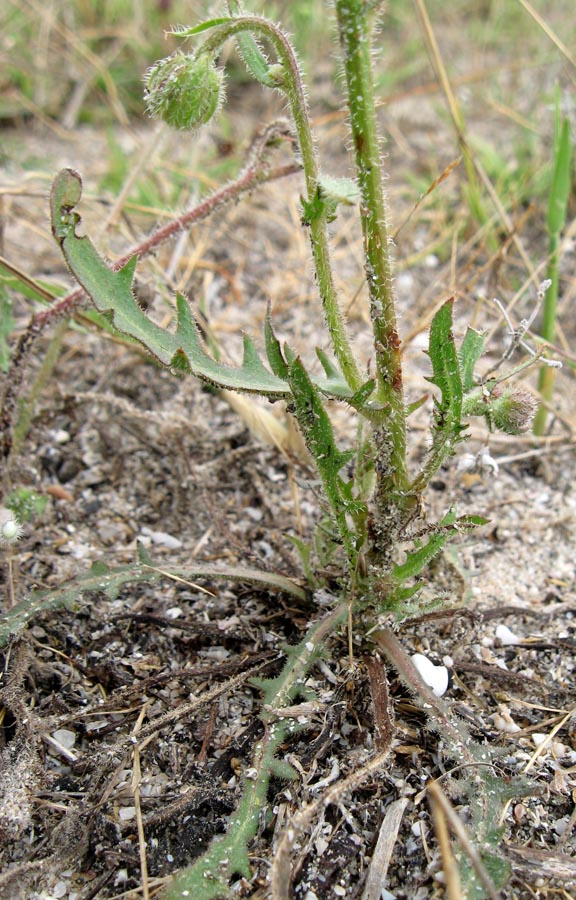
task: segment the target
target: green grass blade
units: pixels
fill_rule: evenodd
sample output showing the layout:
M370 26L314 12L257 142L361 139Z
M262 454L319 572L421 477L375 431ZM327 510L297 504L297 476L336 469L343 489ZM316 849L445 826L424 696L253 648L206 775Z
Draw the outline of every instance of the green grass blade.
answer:
M550 235L556 235L560 234L565 225L571 185L571 145L570 124L568 118L564 118L557 144L547 218L547 228Z

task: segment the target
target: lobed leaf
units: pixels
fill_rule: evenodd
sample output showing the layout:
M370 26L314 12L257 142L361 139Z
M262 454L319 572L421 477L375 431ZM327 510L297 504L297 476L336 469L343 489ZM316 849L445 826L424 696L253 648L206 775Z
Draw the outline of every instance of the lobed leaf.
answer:
M188 582L201 579L239 581L257 585L266 588L284 591L301 600L306 600L306 590L296 582L280 574L239 566L226 566L220 567L200 562L190 568L182 569L168 566L160 568L154 565L144 549L139 545L137 563L119 567L109 567L102 562L96 562L87 573L54 590L33 591L29 597L0 616L0 647L6 644L10 638L24 629L35 616L46 611L63 607L71 608L81 600L83 594L91 592L104 592L113 600L126 584L141 583L155 584L167 577Z
M169 332L152 322L138 304L131 288L138 259L134 256L121 270L115 271L104 262L87 236L79 237L75 232L81 218L73 211L81 196L82 179L73 169L64 169L55 178L51 194L52 231L60 246L69 269L92 300L96 308L114 329L140 344L163 366L184 373L188 372L217 387L275 398L289 397L290 389L279 346L268 322L266 340L266 349L273 372L266 369L250 337L244 337L244 353L242 366L231 366L214 359L204 347L199 327L187 302L182 295L177 295L177 326L175 332ZM347 400L353 395L342 375L336 371L330 379L316 379L317 386L327 395ZM286 362L290 364L290 354L285 350Z

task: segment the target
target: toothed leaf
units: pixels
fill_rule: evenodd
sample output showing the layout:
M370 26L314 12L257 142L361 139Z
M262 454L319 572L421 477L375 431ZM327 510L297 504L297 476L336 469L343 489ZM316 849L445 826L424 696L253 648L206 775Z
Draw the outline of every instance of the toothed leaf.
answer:
M56 177L52 191L52 228L69 268L89 295L97 309L109 318L115 328L144 346L158 362L167 367L190 371L198 377L220 387L271 396L286 396L289 392L287 384L265 368L249 339L244 342L244 361L242 367L233 367L217 362L204 349L196 323L184 298L178 296L178 325L175 333L167 332L151 321L137 303L132 291L132 283L137 259L133 257L124 268L117 272L108 267L98 254L88 237L78 237L75 230L80 218L72 210L81 197L81 180L78 174L67 168Z
M270 315L270 308L268 307L265 320L265 330L264 328L266 353L269 365L275 375L283 380L287 380L288 376L288 365L284 357L280 343L276 336L272 326Z
M172 577L185 582L207 579L212 580L238 581L257 585L263 588L284 591L302 601L306 599L306 591L295 581L279 574L241 566L225 566L219 567L199 562L189 568L183 569L170 566L155 567L144 547L138 542L138 561L134 564L118 567L109 567L100 561L95 563L88 572L54 590L33 591L29 597L0 616L0 648L13 636L23 630L35 616L47 610L64 607L69 608L80 602L83 595L89 593L104 592L112 599L116 598L123 587L128 584L139 583L155 584L166 578Z

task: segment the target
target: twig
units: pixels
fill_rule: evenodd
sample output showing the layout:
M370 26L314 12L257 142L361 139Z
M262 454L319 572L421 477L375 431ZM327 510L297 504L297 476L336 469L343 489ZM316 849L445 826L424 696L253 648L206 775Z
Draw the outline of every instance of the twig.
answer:
M442 869L445 877L447 898L451 900L461 900L461 886L458 868L451 846L445 811L439 799L441 792L440 788L434 781L428 787L429 800L435 832L442 861Z

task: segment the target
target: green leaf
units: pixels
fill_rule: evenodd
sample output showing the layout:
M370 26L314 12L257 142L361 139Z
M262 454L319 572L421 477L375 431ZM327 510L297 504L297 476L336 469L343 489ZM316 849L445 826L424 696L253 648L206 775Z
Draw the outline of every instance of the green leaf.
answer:
M87 574L78 577L55 590L34 591L29 597L0 616L0 647L7 643L10 637L17 634L25 628L33 617L45 611L62 607L70 608L80 601L83 594L90 592L104 592L112 599L116 598L125 584L146 583L154 584L166 578L189 582L205 579L214 580L239 581L257 585L263 588L284 591L301 600L306 600L306 590L293 580L276 573L262 571L248 567L223 566L219 567L199 562L191 568L182 569L169 566L155 566L143 547L138 545L138 563L119 567L109 567L101 561L95 563Z
M353 454L340 452L336 446L331 422L324 406L324 402L320 391L311 381L301 361L297 358L291 363L289 371L289 382L293 398L292 411L303 435L308 449L316 462L330 506L337 522L341 537L346 545L348 553L352 556L353 538L346 520L346 513L353 515L359 511L359 503L352 499L339 472Z
M319 179L316 191L310 200L302 199L303 216L302 221L304 225L309 225L314 221L324 218L329 222L335 220L338 204L353 205L359 201L359 190L357 184L350 179L344 177L338 178L323 175Z
M446 528L446 526L453 526L456 520L455 513L451 509L440 522L438 530L431 535L427 543L413 551L407 553L406 560L402 565L394 564L392 573L395 580L400 583L421 573L425 566L437 555L456 529L452 528Z
M452 329L453 300L449 300L438 310L431 323L429 343L429 355L432 363L433 375L429 380L441 390L441 400L436 402L436 419L438 428L443 429L457 428L460 420L462 397L462 384L458 356L456 351Z
M244 358L240 368L225 364L213 358L204 347L199 328L184 297L177 295L177 326L175 332L169 332L152 322L140 307L131 289L137 260L134 256L120 271L114 271L104 262L87 236L79 237L75 232L81 218L73 211L81 196L81 178L74 170L64 169L55 178L51 195L52 230L71 272L91 298L96 308L114 329L140 344L162 365L177 372L190 373L217 387L275 398L288 397L291 391L287 380L266 368L250 338L244 337ZM317 386L327 394L342 399L349 399L353 393L342 377L329 380L317 379ZM267 352L271 353L277 372L286 371L281 367L279 350L270 331L267 338ZM289 349L284 349L284 356L289 366L291 357Z
M484 348L486 335L468 327L464 338L458 352L458 357L461 371L462 387L463 392L466 393L474 388L476 384L474 377L474 371L477 364L484 352Z
M278 78L270 74L270 66L266 58L252 34L245 32L238 35L236 39L240 53L248 70L256 80L265 86L274 88L279 87ZM234 0L229 0L228 5L230 11L233 16L240 16L241 12L240 5Z
M180 38L188 38L214 28L231 24L235 20L231 17L219 17L203 21L203 22L196 26L182 27L177 27L167 33Z
M412 484L411 489L417 492L422 491L439 468L454 452L456 443L462 439L465 428L461 425L463 393L460 365L452 331L453 299L449 299L438 311L431 322L429 345L429 355L432 363L433 375L428 380L440 389L440 398L434 399L434 419L432 429L432 446L421 471Z
M324 199L335 207L340 204L352 206L358 203L360 199L360 194L358 185L356 181L350 178L344 177L335 177L327 175L321 175L319 181L320 190Z
M265 321L265 343L267 359L272 371L275 375L283 380L287 380L289 367L284 357L280 343L276 336L272 326L270 315L270 305L268 305Z
M160 364L181 371L189 371L206 381L220 387L271 396L287 396L290 391L287 384L265 368L250 340L246 338L244 344L244 360L241 367L233 367L216 361L204 350L198 328L187 303L181 295L177 299L178 320L176 331L171 333L153 323L139 306L132 292L132 283L137 260L135 256L117 273L109 268L100 257L88 237L78 237L75 230L80 218L72 212L81 195L81 178L74 170L65 169L56 177L52 191L52 228L69 268L89 295L97 309L122 333L127 335L145 347Z
M427 543L407 553L406 560L403 564L393 566L393 578L400 584L407 580L420 574L426 565L430 563L452 537L466 530L488 524L489 520L481 516L470 514L456 518L454 510L449 510L440 522L435 526Z

